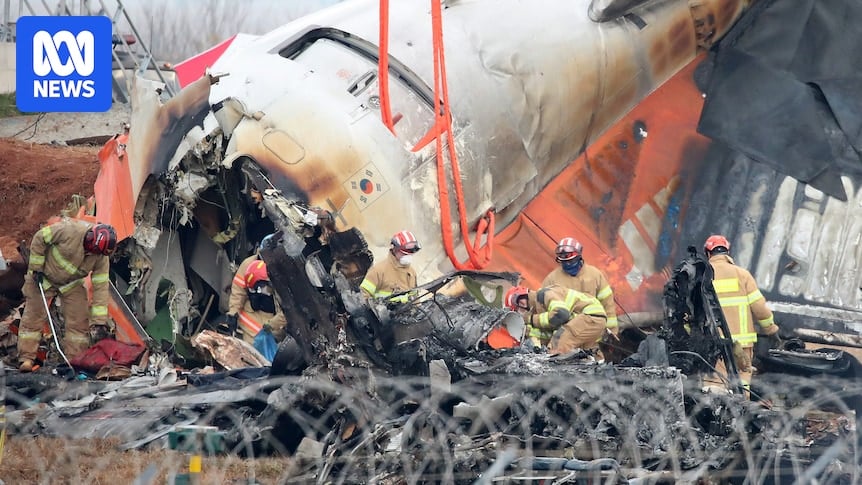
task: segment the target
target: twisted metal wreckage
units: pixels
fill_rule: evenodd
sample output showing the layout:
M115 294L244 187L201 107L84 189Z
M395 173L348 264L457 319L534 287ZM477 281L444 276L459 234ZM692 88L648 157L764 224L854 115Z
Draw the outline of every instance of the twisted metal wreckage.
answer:
M758 350L760 372L750 386L751 401L735 377L727 330L711 284L709 264L677 246L694 239L711 209L696 195L705 183L691 160L712 161L710 168L751 166L760 189L733 183L726 190L752 189L710 223L734 229L749 261L758 254L773 295L817 312L825 291L837 307L856 309L859 299L840 288L818 286L821 263L794 240L775 252L772 241L815 216L838 222L851 183L835 188L834 170L765 169L738 153L714 147L694 130L703 96L695 81L728 91L730 47L695 73L699 53L713 45L749 7L749 2L593 1L590 6L550 0L526 12L517 1L455 2L445 11L448 39L462 42L451 54L453 94L454 127L435 125L450 106L439 106L437 48L415 39L413 31L429 34L424 1L393 3L392 56L365 39L383 39L375 1L356 1L252 40L248 46L216 62L212 71L168 101L152 81L136 80L131 129L106 143L96 193L97 215L125 237L112 265L115 287L112 314L122 337L149 343L148 371L120 382L68 381L47 373L8 376L18 409L7 414L15 432L83 438L114 436L128 448L160 445L177 425L215 424L231 450L244 455L290 454L290 478L319 481L407 481L586 480L600 475L609 481L672 482L725 476L742 480L858 481L859 363L841 350L811 350L798 340ZM605 255L619 300L638 309L617 341L603 347L610 362L599 364L581 352L556 357L532 348L490 350L483 338L498 325L522 337L521 317L500 308L501 293L519 274L463 270L448 249L441 212L446 195L437 165L445 154L432 150L426 135L445 128L462 155L465 185L465 219L488 223L488 205L496 208L507 255L540 250L534 226L547 237L563 230L591 236L587 249ZM277 235L260 250L289 325L271 365L248 367L264 358L237 340L213 332L226 307L233 270L267 233ZM389 235L405 227L415 230L425 246L414 263L428 282L406 303L367 301L356 288L376 256L385 254ZM699 378L722 358L730 372L727 393L704 392ZM528 282L539 281L548 259L507 258ZM745 154L759 153L772 160L784 156L725 136L718 138ZM382 124L384 73L392 74L392 119ZM560 44L527 49L539 27ZM805 249L831 255L835 245L826 237ZM222 367L222 372L181 371L209 363ZM816 185L835 200L781 175L789 172L801 182ZM548 207L567 209L551 223L546 220ZM558 61L562 58L585 61L579 70ZM756 235L751 220L775 229ZM746 47L743 27L731 47ZM829 142L840 142L838 130L826 129ZM804 270L779 265L791 256ZM600 149L590 159L585 146Z
M185 424L211 424L226 432L225 440L232 451L245 455L284 453L295 457L288 475L296 479L382 481L411 477L423 480L469 481L492 472L518 480L601 476L631 483L688 480L717 475L761 477L809 469L824 449L836 460L815 474L826 482L858 479L849 450L831 451L837 446L853 445L851 412L859 408L858 391L846 380L781 379L780 386L752 386L777 405L770 410L737 394L703 393L693 375L728 355L720 330L723 320L708 282L708 264L694 257L682 263L666 287L666 321L662 330L643 339L638 351L619 365L597 364L582 353L555 357L531 348L491 350L481 340L494 325L505 324L516 336L521 317L498 308L483 306L489 293L499 299L499 285L469 282L492 278L512 279L513 275L486 273L463 274L479 298L438 295L405 303L367 303L340 270L321 271L320 252L303 256L307 223L284 217L282 197L270 192L263 204L282 236L279 243L261 252L272 269L275 287L283 298L295 297L292 336L283 342L271 367L241 369L213 374L183 373L181 381L168 365L156 376L143 376L111 383L67 381L48 374L9 376L9 387L22 395L39 397L50 406L9 412L7 417L15 432L79 438L120 437L125 449L161 445L170 430ZM847 375L847 357L828 354L810 364L818 351L769 350L774 362L787 355L799 368L822 374ZM335 269L366 258L359 232L330 233L328 249ZM453 274L422 286L433 293L454 278ZM338 251L335 241L350 241L349 252ZM819 394L819 402L811 399L811 390Z
M126 449L163 445L170 430L189 424L215 425L224 432L225 443L233 452L248 456L276 453L293 456L285 476L296 480L396 482L404 479L461 482L507 477L511 480L573 480L594 478L631 483L661 483L722 477L765 479L816 476L826 483L859 480L853 414L862 403L855 375L859 363L839 351L816 351L787 345L782 349L760 349L761 362L782 374L764 374L751 384L756 400L747 400L736 380L727 329L711 283L710 265L693 253L676 268L665 289L663 325L656 333L631 327L623 331L623 348L638 342L637 350L605 347L609 355L628 355L618 364L598 363L588 354L552 355L529 346L494 351L483 342L489 331L501 325L518 338L525 332L522 318L499 305L504 286L517 281L517 274L464 271L448 274L424 285L406 304L365 300L356 287L372 259L359 230L335 231L325 213L289 199L267 184L261 173L246 165L245 180L262 189L261 211L278 236L260 250L291 326L273 362L257 368L209 357L229 370L212 374L175 371L171 364L153 365L148 374L117 382L76 382L45 374L9 376L7 384L21 404L36 396L49 405L6 413L14 432L78 438L118 437ZM730 370L729 393L703 392L698 374L712 369L721 358ZM177 321L180 341L188 338L197 320ZM158 183L163 202L174 201L175 185ZM233 339L205 330L194 337L209 336L218 341L211 350Z

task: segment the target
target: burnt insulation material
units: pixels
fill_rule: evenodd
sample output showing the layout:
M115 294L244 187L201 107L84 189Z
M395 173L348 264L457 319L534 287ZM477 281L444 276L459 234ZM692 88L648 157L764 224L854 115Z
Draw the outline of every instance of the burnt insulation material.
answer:
M432 337L441 344L441 351L449 352L453 349L462 354L479 348L481 341L490 330L512 312L506 309L484 306L469 296L452 297L438 294L433 299L401 305L390 312L391 324L396 337L396 342L402 342L411 338ZM434 342L428 342L431 346Z
M841 200L848 200L839 176L847 175L859 180L862 176L862 112L858 108L862 93L862 37L862 3L857 0L800 0L789 2L767 0L756 3L713 50L709 60L700 71L708 79L702 83L706 98L698 129L700 133L722 142L752 158Z
M647 459L661 460L670 454L681 456L685 448L677 448L678 438L672 430L686 425L682 376L676 368L620 368L605 364L562 361L547 354L514 353L492 360L480 355L460 359L457 364L474 372L463 384L482 390L482 394L462 397L476 409L471 413L462 410L462 415L470 415L473 425L491 422L508 434L521 435L528 441L536 437L557 437L572 443L583 441L593 443L595 447L577 456L582 459L611 455L620 457L622 463L631 463ZM493 403L508 397L511 402L507 412L496 411Z

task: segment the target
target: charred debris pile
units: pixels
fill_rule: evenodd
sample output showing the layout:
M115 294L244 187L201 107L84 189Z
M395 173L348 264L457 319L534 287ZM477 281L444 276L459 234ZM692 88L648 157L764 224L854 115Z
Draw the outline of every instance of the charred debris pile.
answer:
M489 482L494 479L575 481L599 478L608 483L662 483L722 476L735 480L763 481L770 477L818 478L822 483L860 480L856 414L861 389L848 356L817 352L797 343L759 353L774 371L745 389L736 379L725 324L710 284L709 265L693 254L678 266L665 290L665 320L651 329L624 328L622 342L633 343L616 362L599 363L581 351L553 356L529 346L494 351L483 340L495 326L523 332L520 316L499 308L504 285L517 282L516 274L472 272L451 273L421 286L406 303L367 301L357 289L373 258L358 230L337 231L332 212L308 206L302 197L277 191L254 163L240 160L232 170L192 151L178 168L148 183L138 205L138 228L113 263L117 293L146 326L150 349L124 380L74 380L49 371L7 375L7 420L14 433L79 438L110 437L122 439L124 449L164 446L170 431L186 425L216 425L229 452L247 456L279 454L291 457L286 477L299 480L398 483L402 481ZM260 250L289 325L272 363L241 340L218 333L219 317L225 311L233 264L252 252L255 241L272 232L277 236ZM699 376L722 359L732 375L722 390L706 392Z

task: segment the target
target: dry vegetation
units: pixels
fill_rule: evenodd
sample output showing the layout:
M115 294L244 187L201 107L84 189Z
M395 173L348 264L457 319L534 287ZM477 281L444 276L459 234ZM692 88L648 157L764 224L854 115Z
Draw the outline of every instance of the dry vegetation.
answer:
M187 472L189 454L170 450L136 451L118 452L115 441L98 439L86 440L67 440L55 438L13 436L7 440L0 467L0 477L6 484L75 484L108 485L131 484L152 464L158 468L158 474L151 483L165 484L171 475ZM245 460L233 455L228 456L204 457L201 483L248 483L277 484L287 465L286 458L260 458L253 460Z

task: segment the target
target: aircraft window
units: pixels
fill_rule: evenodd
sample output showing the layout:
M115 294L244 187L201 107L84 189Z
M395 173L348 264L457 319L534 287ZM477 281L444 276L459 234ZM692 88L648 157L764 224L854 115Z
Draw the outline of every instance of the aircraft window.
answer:
M592 0L588 8L588 14L591 20L595 22L605 22L626 16L639 7L643 6L649 0ZM643 21L640 17L635 16L642 24ZM642 29L642 25L637 26Z
M339 34L338 38L331 38L320 35L300 41L299 46L283 50L280 54L305 65L312 71L321 76L338 89L342 89L362 100L365 105L379 114L379 82L377 58L373 45L352 37L345 33L334 31ZM423 88L429 92L422 92L404 80L410 77L414 84L419 79L396 62L390 62L389 88L391 109L396 135L411 148L430 130L434 123L433 109L430 103L430 90Z

